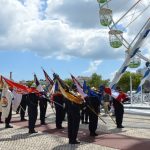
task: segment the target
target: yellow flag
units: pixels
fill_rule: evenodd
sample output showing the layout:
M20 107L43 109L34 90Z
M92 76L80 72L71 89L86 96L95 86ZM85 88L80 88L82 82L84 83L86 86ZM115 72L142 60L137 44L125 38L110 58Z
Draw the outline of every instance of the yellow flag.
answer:
M83 101L80 96L75 96L72 94L68 92L63 89L59 82L58 81L58 85L60 90L64 97L73 102L78 104L82 104Z

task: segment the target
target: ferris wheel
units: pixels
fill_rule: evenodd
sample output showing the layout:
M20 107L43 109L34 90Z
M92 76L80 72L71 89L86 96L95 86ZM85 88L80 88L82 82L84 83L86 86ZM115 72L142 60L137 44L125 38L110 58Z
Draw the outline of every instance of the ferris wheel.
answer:
M109 31L109 38L110 46L113 48L119 48L123 45L125 49L125 53L126 57L124 63L116 74L113 80L110 85L111 88L115 88L116 84L120 79L121 77L128 67L131 68L136 68L140 66L141 64L141 59L145 61L146 61L146 66L149 70L150 59L146 58L143 54L142 56L142 52L140 49L150 30L150 17L148 13L150 6L150 1L148 0L125 0L119 1L120 5L118 3L119 7L119 8L116 8L116 1L112 0L97 0L97 1L99 5L99 12L100 24L105 27L108 27ZM124 11L118 10L122 7L127 11ZM137 23L139 27L140 25L140 29L136 28ZM138 21L143 17L142 22ZM130 32L134 29L134 33Z

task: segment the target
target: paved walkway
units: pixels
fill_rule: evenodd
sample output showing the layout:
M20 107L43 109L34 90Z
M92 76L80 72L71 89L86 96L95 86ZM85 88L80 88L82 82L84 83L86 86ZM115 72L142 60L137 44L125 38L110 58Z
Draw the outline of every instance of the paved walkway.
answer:
M62 130L56 130L54 120L55 122L55 117L49 107L49 112L46 119L48 124L45 126L39 126L39 120L37 121L36 128L39 132L36 134L28 134L27 121L23 122L19 122L19 115L13 114L13 123L14 128L10 129L5 129L4 124L0 124L0 150L76 150L74 149L81 150L112 150L116 149L141 150L150 150L150 118L147 116L141 116L137 115L125 114L124 119L124 123L125 129L117 129L112 121L109 116L105 116L101 115L101 116L107 123L106 125L99 120L97 132L99 133L99 136L95 138L92 138L89 136L88 125L81 124L78 136L81 141L81 145L69 145L67 137L67 122L63 122L63 126L66 128Z

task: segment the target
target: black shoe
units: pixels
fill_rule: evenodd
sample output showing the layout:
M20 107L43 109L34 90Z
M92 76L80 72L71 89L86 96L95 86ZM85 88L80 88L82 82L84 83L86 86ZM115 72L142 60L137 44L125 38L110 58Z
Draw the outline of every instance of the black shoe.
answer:
M98 136L98 134L94 132L95 133L90 133L90 136Z
M22 121L26 121L28 120L24 118L22 119L20 120Z
M64 127L60 126L61 127L57 127L57 129L64 129Z
M80 123L84 124L86 122L83 121Z
M43 122L42 121L41 125L47 125L47 123Z
M3 121L0 121L0 123L3 123Z
M33 130L32 130L28 132L31 134L35 133L39 133L37 131Z
M76 140L76 141L69 142L69 144L80 144L80 141Z
M14 127L10 125L6 125L5 128L12 128Z
M85 124L89 124L88 120L87 122L86 120Z
M120 125L121 126L117 126L117 128L124 128L124 126Z

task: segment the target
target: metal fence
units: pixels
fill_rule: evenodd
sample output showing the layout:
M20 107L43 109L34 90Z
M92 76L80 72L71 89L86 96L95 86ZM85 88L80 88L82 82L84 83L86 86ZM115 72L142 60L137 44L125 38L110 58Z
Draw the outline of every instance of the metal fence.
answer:
M131 103L134 104L146 104L150 105L150 93L144 93L140 94L133 94L132 97Z

